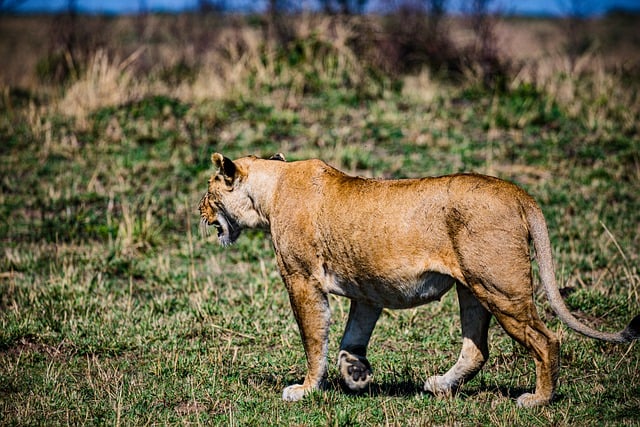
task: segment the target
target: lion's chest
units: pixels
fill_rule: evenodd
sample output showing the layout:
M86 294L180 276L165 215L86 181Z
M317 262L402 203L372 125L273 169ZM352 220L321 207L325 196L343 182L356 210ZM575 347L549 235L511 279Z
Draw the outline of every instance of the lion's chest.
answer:
M395 309L410 308L438 300L450 289L455 282L452 277L434 272L428 272L411 281L401 277L396 279L381 277L362 277L346 278L334 273L327 273L325 279L325 290L330 293L365 302L372 305Z

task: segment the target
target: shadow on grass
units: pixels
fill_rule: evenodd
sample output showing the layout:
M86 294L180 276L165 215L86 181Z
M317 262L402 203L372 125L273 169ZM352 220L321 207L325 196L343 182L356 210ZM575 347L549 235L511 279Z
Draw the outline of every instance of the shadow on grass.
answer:
M384 397L407 397L419 395L432 398L439 398L431 393L424 390L423 382L419 382L408 380L399 381L376 383L371 384L368 390L359 393L353 392L342 385L341 381L330 381L326 389L341 391L345 394L353 396ZM454 398L462 400L473 399L483 394L492 394L490 395L506 398L515 401L520 395L534 390L520 387L496 386L487 387L481 386L476 386L474 387L462 387L459 391L454 394ZM557 395L553 402L563 399L561 395Z
M381 396L394 397L413 396L419 394L429 397L438 398L431 393L424 390L422 383L417 383L410 381L402 381L400 382L393 382L377 384L373 384L370 389L366 394L373 397ZM470 399L485 393L489 393L495 395L514 400L524 393L532 391L527 389L516 387L508 387L487 387L463 388L454 394L454 398L462 400Z
M426 393L424 392L422 384L411 381L399 381L397 382L391 382L375 383L371 384L368 390L362 393L355 393L347 389L343 386L339 385L338 388L341 388L344 393L350 395L357 395L361 394L373 397L383 396L394 397L412 396L418 394Z

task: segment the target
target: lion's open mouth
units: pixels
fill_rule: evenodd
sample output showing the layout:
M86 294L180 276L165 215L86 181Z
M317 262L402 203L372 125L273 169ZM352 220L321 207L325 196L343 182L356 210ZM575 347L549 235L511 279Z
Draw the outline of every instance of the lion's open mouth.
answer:
M218 240L222 245L227 246L235 242L239 236L241 231L240 225L231 217L225 214L225 210L217 205L215 209L209 202L208 193L201 199L199 207L201 215L201 221L200 223L201 233L205 236L209 235L209 231L211 227L215 228Z
M241 227L231 218L224 215L223 212L219 211L216 219L209 225L215 227L217 235L219 241L223 246L227 246L235 242L239 236L241 231Z

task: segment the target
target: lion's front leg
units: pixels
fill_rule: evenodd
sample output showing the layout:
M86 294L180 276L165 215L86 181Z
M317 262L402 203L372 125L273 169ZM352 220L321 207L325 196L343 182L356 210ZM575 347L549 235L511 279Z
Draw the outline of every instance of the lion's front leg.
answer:
M338 358L338 367L344 385L350 390L356 392L360 392L367 388L373 377L371 366L366 358L367 347L373 330L383 308L372 306L352 299L351 303L349 317L340 346L340 350Z
M298 401L313 390L319 389L325 377L327 370L328 336L330 317L330 311L327 296L316 283L301 276L283 276L288 289L291 304L300 332L307 360L307 372L303 384L295 384L283 389L283 401Z

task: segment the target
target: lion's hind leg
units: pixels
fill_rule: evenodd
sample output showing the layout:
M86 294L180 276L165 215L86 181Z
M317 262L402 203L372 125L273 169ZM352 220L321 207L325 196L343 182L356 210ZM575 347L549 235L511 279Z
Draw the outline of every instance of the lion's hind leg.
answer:
M382 307L371 306L359 301L352 300L350 310L349 317L340 346L340 351L338 357L338 368L340 373L343 386L353 392L360 392L365 390L371 382L373 377L373 372L371 366L366 357L368 343L373 330L382 310Z
M544 324L538 316L532 299L529 304L529 315L523 319L507 313L495 313L496 317L507 333L526 348L533 356L536 368L536 387L534 393L525 393L516 400L519 407L530 407L544 405L550 402L554 397L559 368L559 358L560 348L558 339Z
M488 306L492 308L492 313L503 328L511 337L525 347L533 357L536 368L536 387L534 393L525 393L516 400L519 407L530 407L544 405L550 402L554 396L559 367L559 342L555 334L548 329L540 319L536 309L532 295L529 291L530 287L519 287L502 288L495 286L483 289L475 288L485 294ZM510 288L511 292L499 291Z
M487 340L488 331L491 315L480 303L467 288L458 283L457 290L460 307L463 340L462 349L458 359L454 366L444 375L433 376L427 379L424 386L425 390L437 396L452 396L462 384L472 379L480 370L488 358L489 354Z

